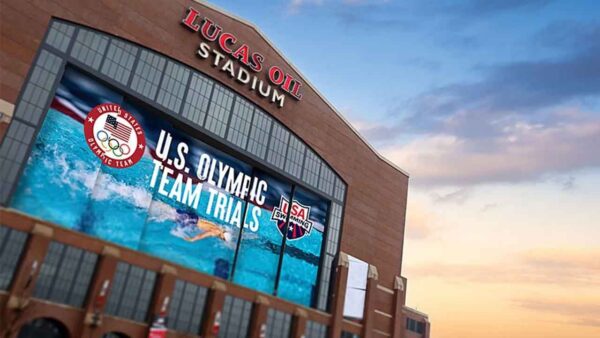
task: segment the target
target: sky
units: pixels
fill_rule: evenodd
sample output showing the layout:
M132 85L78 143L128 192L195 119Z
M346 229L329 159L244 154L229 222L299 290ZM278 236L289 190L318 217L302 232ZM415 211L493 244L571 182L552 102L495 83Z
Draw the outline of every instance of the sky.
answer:
M474 337L581 338L600 337L600 1L500 0L433 1L425 0L342 0L216 1L212 3L256 24L301 71L321 91L383 155L410 173L403 274L409 279L407 305L429 314L434 338Z

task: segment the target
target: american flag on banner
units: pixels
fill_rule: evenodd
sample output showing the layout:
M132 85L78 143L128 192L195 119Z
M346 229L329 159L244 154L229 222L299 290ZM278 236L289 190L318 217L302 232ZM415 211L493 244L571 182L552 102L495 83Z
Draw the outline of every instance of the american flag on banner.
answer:
M129 142L131 134L132 128L122 123L118 122L116 116L108 115L105 122L104 129L109 132L115 137L125 142Z

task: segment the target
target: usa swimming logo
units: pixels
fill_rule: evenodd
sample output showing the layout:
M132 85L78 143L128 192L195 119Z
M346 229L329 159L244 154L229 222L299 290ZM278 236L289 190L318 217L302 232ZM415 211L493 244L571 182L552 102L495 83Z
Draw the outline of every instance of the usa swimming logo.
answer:
M289 217L289 226L287 230L287 240L296 240L310 234L313 226L313 222L309 220L310 212L311 207L302 205L298 201L293 200ZM274 207L271 217L271 220L275 221L281 234L284 235L285 229L285 225L289 208L289 201L282 196L278 207Z

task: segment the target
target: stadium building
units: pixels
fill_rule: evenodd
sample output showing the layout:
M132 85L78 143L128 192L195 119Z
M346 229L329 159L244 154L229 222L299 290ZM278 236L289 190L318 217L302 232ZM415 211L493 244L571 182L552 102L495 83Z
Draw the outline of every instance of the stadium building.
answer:
M203 2L180 0L132 1L1 0L0 119L0 330L2 337L277 337L427 337L429 326L427 317L405 307L406 279L401 276L408 174L378 154L344 118L254 25Z

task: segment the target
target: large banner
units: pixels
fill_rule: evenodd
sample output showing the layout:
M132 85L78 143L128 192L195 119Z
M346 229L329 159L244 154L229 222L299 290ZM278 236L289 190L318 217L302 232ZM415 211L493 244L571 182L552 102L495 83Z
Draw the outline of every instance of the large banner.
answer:
M274 293L280 258L283 254L278 293L282 297L309 307L314 299L321 249L329 202L315 194L222 152L188 135L181 126L161 113L73 68L67 68L46 117L11 203L12 207L71 229L79 231L268 293Z

